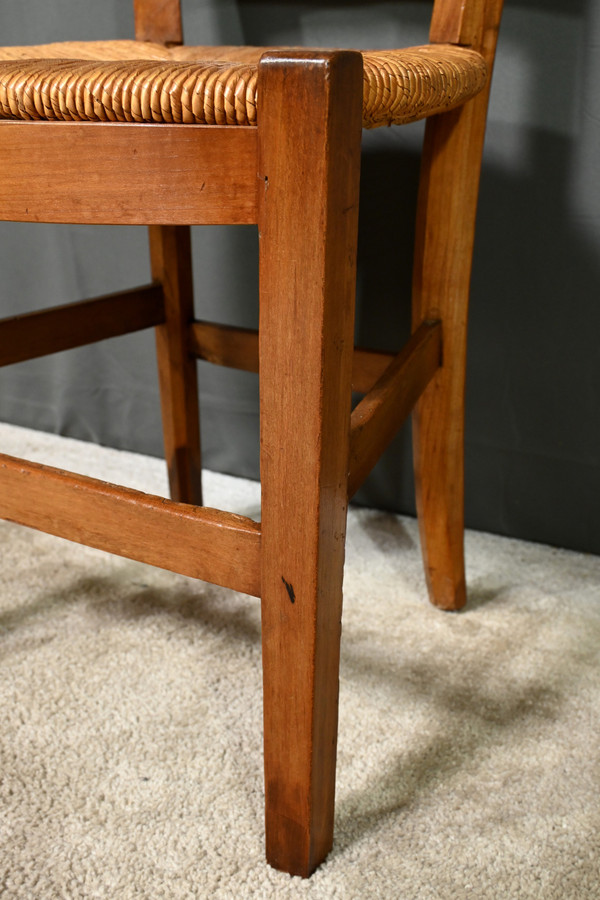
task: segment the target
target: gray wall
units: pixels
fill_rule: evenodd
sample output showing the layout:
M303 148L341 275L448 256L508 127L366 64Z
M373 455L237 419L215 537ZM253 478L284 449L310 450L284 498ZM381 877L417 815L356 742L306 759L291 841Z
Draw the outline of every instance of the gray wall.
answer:
M492 98L483 177L471 307L467 426L467 519L469 526L600 553L600 258L600 54L600 4L591 0L507 0ZM144 333L3 370L0 382L0 419L115 446L161 455L161 442L152 336ZM407 330L413 210L421 126L367 133L363 163L357 331L360 342L393 350ZM8 314L130 286L148 279L144 229L0 224L1 312ZM188 0L184 7L188 43L296 43L349 46L400 46L425 40L427 5L417 2L345 3L248 2L244 0ZM256 233L250 228L208 228L194 231L198 314L216 320L255 327L257 316ZM258 475L257 382L255 376L199 365L203 410L203 440L207 467L254 477ZM3 44L80 38L132 36L132 17L127 0L1 0L0 33ZM405 431L382 460L359 496L360 501L403 511L413 511L409 435Z

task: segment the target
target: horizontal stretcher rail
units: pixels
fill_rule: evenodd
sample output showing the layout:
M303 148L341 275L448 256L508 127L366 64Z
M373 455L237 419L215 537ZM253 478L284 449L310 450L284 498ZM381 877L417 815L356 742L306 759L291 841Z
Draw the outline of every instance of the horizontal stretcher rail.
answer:
M258 331L202 321L195 321L191 328L190 350L197 357L215 364L256 373L259 369ZM352 389L365 394L374 384L394 358L394 354L357 348L354 352L352 379Z
M0 219L5 220L62 223L111 224L251 224L257 222L257 129L240 127L158 124L30 121L20 122L7 120L0 123L0 158L3 162L0 183Z
M350 440L348 496L350 499L361 485L412 409L441 363L442 337L441 322L423 322L405 346L389 365L374 386L352 412Z
M0 454L0 517L24 525L96 548L260 597L260 525L249 518L209 508L191 506L43 465Z
M163 291L161 285L150 285L97 298L28 313L0 320L0 366L12 364L133 332L161 324L165 320Z

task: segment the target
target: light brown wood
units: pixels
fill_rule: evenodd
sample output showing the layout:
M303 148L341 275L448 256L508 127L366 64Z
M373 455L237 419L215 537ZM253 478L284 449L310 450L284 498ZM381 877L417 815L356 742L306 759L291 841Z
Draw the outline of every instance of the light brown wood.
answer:
M259 369L258 331L196 320L193 324L190 331L190 348L196 357L215 364L251 372L257 373Z
M256 373L259 371L258 331L196 320L191 329L191 350L199 358L215 364ZM358 392L365 393L370 390L394 358L394 354L362 348L355 348L353 356L352 377L352 389Z
M353 357L352 380L352 387L355 392L366 394L372 388L394 359L396 354L387 352L357 347L354 351Z
M332 842L336 747L341 596L347 497L346 481L350 404L361 110L361 60L359 54L339 52L304 55L292 53L263 58L259 84L261 98L260 145L260 333L262 524L262 609L267 860L275 867L307 877L328 853Z
M5 220L38 222L108 224L250 224L256 222L256 129L209 126L142 125L119 123L19 122L5 121L0 123L0 154L3 176L0 180L0 216Z
M443 325L443 365L417 404L413 420L414 465L421 540L430 600L443 609L459 609L466 601L464 562L464 399L468 304L479 180L489 88L460 109L427 121L419 192L413 280L413 325L416 329L424 319L440 318ZM480 48L491 69L502 1L487 0L474 5L480 17Z
M423 322L408 343L389 365L374 386L352 412L351 423L349 462L348 497L352 497L362 484L413 408L416 402L440 365L442 340L440 322Z
M481 16L479 8L482 4L463 0L459 3L454 0L435 0L430 29L429 38L432 43L446 43L471 46L476 40L480 28Z
M194 314L192 266L190 228L183 226L151 226L149 230L152 275L163 288L165 319L156 329L156 344L165 454L169 476L171 496L174 500L202 505L199 403L196 363L190 347L190 330Z
M155 326L164 320L164 305L162 288L156 284L117 293L94 299L15 316L0 321L0 366L8 365Z
M430 27L429 39L432 44L444 43L467 46L482 54L488 65L491 75L504 0L435 0Z
M39 464L0 454L0 517L109 552L231 588L260 597L260 525L245 517L204 507L194 507Z
M133 0L134 4L135 26L135 36L138 41L154 41L168 45L175 44L181 44L183 40L183 35L180 2L176 0Z

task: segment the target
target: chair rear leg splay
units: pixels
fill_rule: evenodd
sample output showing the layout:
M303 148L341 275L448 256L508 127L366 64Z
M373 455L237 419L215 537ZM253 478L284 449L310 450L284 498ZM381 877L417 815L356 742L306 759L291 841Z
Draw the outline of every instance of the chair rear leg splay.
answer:
M426 127L417 221L413 286L413 326L415 330L425 319L442 320L442 365L417 403L413 416L413 442L417 506L425 570L431 602L443 609L460 609L466 601L464 554L464 402L468 306L479 179L485 124L486 95L480 95L460 109L429 120Z

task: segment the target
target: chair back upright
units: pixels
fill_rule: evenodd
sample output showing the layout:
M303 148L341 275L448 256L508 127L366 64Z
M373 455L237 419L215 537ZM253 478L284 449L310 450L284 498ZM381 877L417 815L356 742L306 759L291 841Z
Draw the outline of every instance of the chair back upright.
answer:
M135 23L135 36L137 40L146 41L168 45L175 45L183 43L182 21L180 0L133 0Z
M493 63L499 26L504 0L434 0L429 37L431 43L449 43L471 47L481 53L489 64Z
M431 20L430 39L431 43L450 43L470 46L480 51L489 62L493 58L496 34L502 11L503 0L434 0ZM173 45L184 43L180 0L133 0L135 21L135 36L137 40Z

